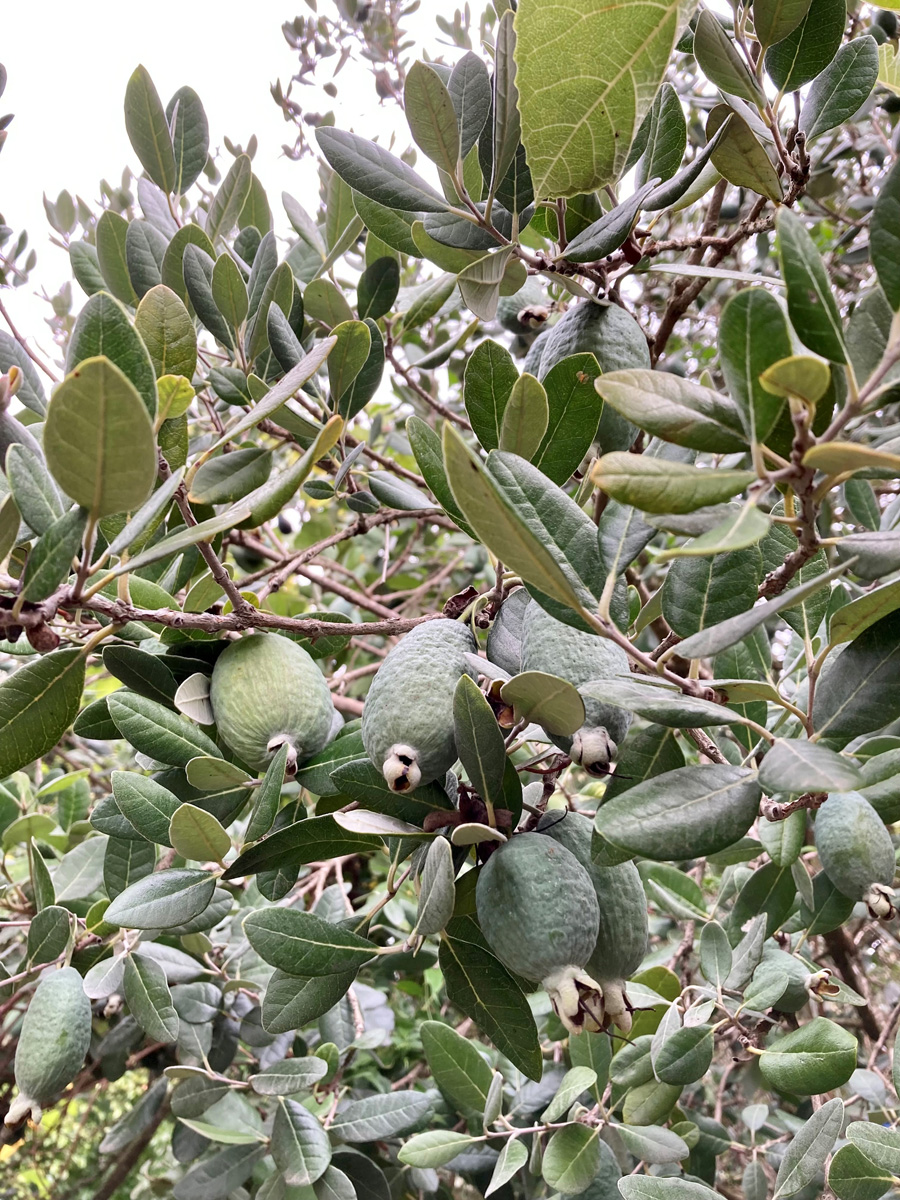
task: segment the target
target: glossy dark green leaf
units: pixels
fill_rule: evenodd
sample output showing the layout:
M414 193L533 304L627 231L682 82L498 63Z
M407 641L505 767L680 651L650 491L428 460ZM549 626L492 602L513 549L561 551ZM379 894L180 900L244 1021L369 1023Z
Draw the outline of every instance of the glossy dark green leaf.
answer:
M205 231L210 243L215 244L218 238L227 235L234 227L250 192L252 171L250 158L245 154L240 154L236 158L221 182L217 191L210 202L206 222Z
M742 767L713 765L680 768L646 780L601 807L594 825L599 834L615 846L646 857L664 861L714 853L732 844L745 834L756 818L761 791L754 772Z
M175 92L166 107L166 118L171 130L175 164L174 193L182 195L196 182L206 165L209 148L209 133L207 117L199 96L191 87L183 86Z
M855 1070L858 1051L857 1039L850 1031L825 1018L818 1017L774 1041L760 1058L759 1065L764 1081L772 1088L799 1095L819 1094L843 1086Z
M873 1163L861 1149L853 1143L842 1147L835 1155L830 1164L828 1174L828 1186L840 1200L878 1200L893 1186L893 1173L883 1167Z
M778 739L765 755L759 774L760 785L768 791L800 794L807 791L855 791L862 783L861 773L853 761L820 745L797 739Z
M112 295L123 304L131 306L137 304L137 296L131 283L127 262L126 244L128 223L122 216L110 209L103 211L97 223L95 234L95 242L98 264L107 288Z
M368 940L312 914L291 909L271 908L251 913L244 922L244 931L254 950L267 962L279 969L298 976L338 974L357 969L374 957L376 946Z
M28 930L26 952L29 965L34 966L55 962L67 947L72 931L72 917L68 909L57 905L50 905L40 910L33 918Z
M351 1144L385 1140L403 1133L420 1124L432 1110L432 1099L423 1092L400 1090L384 1094L371 1096L341 1105L329 1129L341 1140Z
M194 724L155 701L130 693L117 693L109 698L109 711L121 734L138 750L154 759L175 766L185 767L191 759L200 755L221 756L216 744Z
M813 710L814 725L817 733L823 736L848 738L882 727L900 715L900 684L896 664L900 655L900 613L894 612L869 627L839 654L830 658L816 688Z
M161 273L165 252L168 242L164 235L146 220L134 220L129 223L126 233L126 261L132 285L137 296L141 297L151 288L161 283L162 277Z
M529 1078L539 1079L543 1069L536 1026L527 1001L513 978L487 948L474 920L469 917L456 917L447 927L442 936L439 959L449 998L456 1007L473 1020L484 1035Z
M354 968L348 972L317 977L301 978L279 970L273 972L266 987L262 1009L262 1025L269 1033L280 1034L300 1028L317 1019L334 1007L346 993L355 978L356 972Z
M226 1146L190 1169L172 1188L173 1200L223 1200L250 1178L256 1164L267 1152L267 1147L254 1141L253 1143Z
M110 837L107 842L103 865L103 882L108 897L112 899L134 883L153 872L156 860L156 850L153 844L142 839Z
M723 502L743 491L756 476L753 472L735 469L704 470L684 463L623 452L604 454L595 465L592 474L594 483L620 502L652 513L685 513L709 505Z
M0 686L0 777L5 777L23 768L53 749L77 714L84 684L85 658L77 648L60 649L26 662L8 675Z
M460 134L459 156L464 159L476 144L488 118L491 107L491 84L485 64L479 56L469 51L455 65L450 75L447 86L455 112Z
M86 509L75 507L61 517L39 538L30 551L22 577L20 594L29 602L36 602L48 598L71 572L73 560L79 552L88 515Z
M372 835L350 833L340 828L331 816L327 815L298 822L272 834L238 857L228 868L224 878L236 878L285 865L301 866L305 863L347 854L361 853L381 847L382 839Z
M794 91L810 82L831 63L840 46L847 15L844 0L812 0L802 21L785 39L772 46L766 51L765 60L766 71L777 87L786 92Z
M378 145L355 134L323 126L316 130L316 137L320 150L333 169L356 191L388 208L408 211L441 212L449 207L440 195L408 166Z
M396 299L400 280L399 266L395 258L378 258L364 272L357 286L358 312L360 320L367 318L377 320L391 310Z
M185 249L182 262L184 284L191 304L198 317L213 336L225 346L233 349L234 339L231 328L220 310L213 292L215 266L212 258L198 245L190 244ZM236 267L228 255L222 254L219 261L230 262L236 272ZM244 285L238 273L242 290Z
M823 357L839 363L846 362L846 349L844 345L840 316L821 257L801 219L786 209L781 209L777 215L778 242L783 274L787 287L788 310L791 321L798 335L807 347Z
M841 46L833 60L812 83L800 113L799 127L806 135L808 141L839 126L857 111L867 99L876 83L878 72L878 48L874 37L867 34Z
M746 445L739 406L728 397L669 373L645 370L615 371L600 376L595 385L603 400L636 425L667 442L698 450L722 453L743 450Z
M844 1106L842 1100L836 1097L823 1104L794 1135L779 1166L773 1200L793 1195L815 1181L823 1168L836 1140L840 1136L844 1115Z
M710 81L727 93L738 97L760 107L764 104L765 97L759 84L752 74L736 43L729 37L719 19L711 10L703 9L700 13L694 29L693 52L701 69Z

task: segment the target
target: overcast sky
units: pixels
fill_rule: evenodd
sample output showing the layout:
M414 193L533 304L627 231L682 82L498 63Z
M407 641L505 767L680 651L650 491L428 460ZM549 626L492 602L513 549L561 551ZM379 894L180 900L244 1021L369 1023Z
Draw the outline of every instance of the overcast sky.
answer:
M255 132L260 143L253 166L267 190L279 234L289 229L279 200L286 189L313 212L317 202L314 167L284 158L280 145L294 140L268 90L274 81L289 81L298 61L281 33L282 22L310 12L302 0L254 0L253 4L188 0L161 7L129 5L119 0L91 0L81 5L51 0L16 5L7 0L3 7L1 57L9 76L0 111L15 113L0 160L0 213L15 230L27 229L39 260L28 284L3 295L16 323L46 351L53 346L43 321L50 308L35 296L44 286L51 295L70 274L66 255L50 246L42 193L53 199L65 187L99 210L99 179L117 183L124 165L141 170L124 131L123 102L127 80L139 61L147 67L165 104L178 87L188 83L201 95L210 124L211 148L221 147L223 135L244 146ZM333 105L340 126L383 139L391 128L399 129L397 105L379 106L367 68L348 63L338 78L339 94L335 102L314 88L295 89L294 96L321 112ZM426 0L408 26L435 56L442 51L434 24L432 0ZM334 11L330 0L319 0L319 12ZM327 82L334 59L328 59L320 81ZM77 285L73 285L78 304L85 299ZM459 53L450 49L448 61L455 61Z

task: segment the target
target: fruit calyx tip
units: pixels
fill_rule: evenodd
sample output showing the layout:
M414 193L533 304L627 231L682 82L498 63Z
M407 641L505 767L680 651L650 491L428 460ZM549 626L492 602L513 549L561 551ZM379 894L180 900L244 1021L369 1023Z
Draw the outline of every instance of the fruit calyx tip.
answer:
M382 766L382 773L391 790L397 793L410 792L420 785L422 776L418 761L418 752L411 746L404 744L395 744L390 750Z

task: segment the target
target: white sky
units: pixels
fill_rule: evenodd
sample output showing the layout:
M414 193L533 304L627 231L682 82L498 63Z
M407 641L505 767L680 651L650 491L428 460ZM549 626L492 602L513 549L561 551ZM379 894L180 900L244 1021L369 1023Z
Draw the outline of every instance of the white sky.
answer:
M285 123L268 89L279 77L286 86L299 61L281 34L282 22L310 13L303 0L256 0L250 5L233 1L183 0L176 4L140 8L118 0L87 0L86 4L48 0L19 4L5 0L0 25L0 57L9 75L0 110L16 114L0 157L0 212L16 233L25 228L39 258L28 285L4 292L4 300L21 332L52 358L52 341L44 321L50 307L36 296L44 287L50 295L71 275L66 255L49 244L42 194L54 199L62 188L79 194L99 212L99 181L103 176L115 185L125 164L141 172L124 129L123 102L128 77L140 62L148 69L165 104L177 88L188 83L201 97L209 119L211 148L221 147L223 135L244 146L255 132L259 145L253 168L266 188L278 233L289 232L279 197L287 189L313 213L318 202L315 170L308 160L296 164L283 156L280 145L293 142L293 126ZM338 126L385 140L391 129L405 128L394 103L379 105L368 69L349 62L337 79L339 94L333 102L317 88L295 88L294 97L316 112L334 108ZM407 23L411 33L421 39L432 57L441 53L432 0L424 0L420 11ZM329 80L335 56L318 69L321 84ZM330 0L319 0L319 12L334 11ZM85 297L73 284L77 307ZM459 55L450 49L449 62Z

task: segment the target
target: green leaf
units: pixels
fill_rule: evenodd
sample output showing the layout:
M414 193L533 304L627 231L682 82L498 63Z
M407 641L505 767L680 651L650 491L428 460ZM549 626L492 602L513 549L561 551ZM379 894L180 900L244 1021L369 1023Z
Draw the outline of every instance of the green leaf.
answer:
M806 135L808 141L839 126L852 117L868 98L878 78L878 46L874 38L868 34L842 45L833 60L812 83L800 112L798 126Z
M662 591L662 611L671 628L682 637L687 637L747 610L748 598L754 597L762 572L761 556L758 550L747 550L711 557L680 557L670 567Z
M241 855L229 867L225 875L226 880L286 866L299 866L305 863L347 854L354 854L380 848L383 840L375 836L350 833L341 829L330 814L298 822L274 833Z
M259 1074L251 1075L248 1080L253 1091L259 1095L270 1096L290 1095L310 1088L327 1074L327 1064L319 1057L301 1057L288 1059L275 1063L262 1069Z
M491 198L497 194L515 160L521 136L521 102L516 78L518 60L515 56L517 37L512 11L501 15L495 39L494 70L492 89L491 168L488 193Z
M623 1177L618 1183L618 1188L623 1200L711 1200L719 1193L699 1182L679 1176L652 1176L644 1174L636 1174ZM687 1151L686 1143L682 1143ZM752 1200L748 1195L747 1200Z
M584 1191L597 1174L600 1164L599 1134L597 1130L578 1123L573 1123L555 1131L551 1136L544 1152L542 1167L543 1178L551 1189L568 1194Z
M144 343L121 304L104 292L90 298L79 314L67 351L66 370L68 375L84 361L102 355L114 363L137 389L152 420L157 415L157 386L154 367Z
M511 266L512 246L507 246L481 257L466 267L458 274L457 281L462 299L474 315L485 321L493 320L497 310L502 284L507 268Z
M900 1170L900 1135L896 1129L889 1129L869 1121L852 1121L845 1131L847 1137L872 1163L893 1175L897 1175Z
M107 843L106 837L91 837L77 846L66 854L55 871L53 880L57 903L86 899L99 889L103 878L103 865ZM4 844L12 827L11 825L4 836Z
M138 880L150 874L154 869L156 862L156 850L153 844L142 839L109 837L103 861L103 884L108 897L112 899Z
M724 705L683 694L674 690L623 680L608 679L585 684L579 689L583 694L637 713L648 720L672 728L688 728L693 726L724 725L742 721L740 714Z
M289 263L283 261L267 279L254 314L254 298L252 286L250 297L250 311L253 318L248 330L247 338L248 346L247 353L251 360L257 360L268 345L268 317L273 307L277 307L287 317L291 312L295 288L293 275Z
M680 462L624 452L614 452L602 456L592 470L592 482L620 502L652 513L683 513L727 500L747 487L756 477L753 472L734 469L705 470Z
M331 333L335 340L335 344L328 357L328 373L332 407L336 407L338 403L351 386L363 367L371 349L372 339L369 328L364 321L350 320L335 326Z
M503 779L506 762L506 750L504 738L492 709L473 679L463 674L455 691L453 707L456 746L461 762L474 789L488 804L501 805L503 797Z
M134 220L129 223L126 233L126 261L132 285L137 295L141 297L151 288L161 282L161 271L165 253L168 243L167 238L146 220Z
M841 1098L833 1098L821 1106L805 1123L792 1139L780 1163L773 1200L793 1195L815 1181L823 1168L836 1140L840 1136L844 1114L844 1106Z
M0 779L10 775L50 752L61 738L77 714L84 684L85 658L77 648L59 650L27 662L6 676L0 687Z
M214 245L219 237L224 237L232 231L245 204L250 192L252 177L251 159L245 154L240 154L236 158L223 179L217 191L210 202L206 220L205 230L209 243ZM210 256L216 258L214 251Z
M460 139L459 156L463 160L476 144L489 116L492 101L491 84L485 64L477 54L469 51L455 65L450 75L447 86L456 115Z
M40 455L27 446L13 443L7 451L4 465L9 486L15 506L32 532L42 535L50 530L63 514L62 505L58 491Z
M869 627L837 656L830 659L816 689L813 708L814 727L819 736L850 738L882 727L900 715L900 684L896 664L900 650L900 613L894 612Z
M202 870L183 868L173 868L154 873L134 883L112 901L104 916L106 923L123 927L143 929L163 929L188 922L207 908L215 889L216 876Z
M687 127L679 96L672 84L666 82L660 87L646 120L647 140L639 161L636 176L638 184L642 185L653 179L668 180L674 176L681 166L687 143Z
M828 364L817 358L806 355L793 355L773 363L760 377L761 384L768 391L783 398L794 397L802 400L812 407L825 395L831 384L831 370Z
M596 379L595 388L604 401L633 423L667 442L702 451L725 453L746 449L740 408L732 399L673 374L648 370L624 370L605 374Z
M413 791L400 794L391 791L379 770L367 759L360 758L362 747L358 744L354 759L332 770L331 775L336 790L357 802L366 809L412 823L421 827L426 819L436 812L453 810L453 806L445 790L436 782L419 787Z
M694 31L693 52L700 67L709 80L727 94L736 96L760 108L765 105L765 96L735 42L728 35L717 17L708 9L700 9Z
M97 223L95 234L95 240L98 263L104 280L109 292L124 305L133 306L137 304L137 296L132 285L127 263L127 229L128 223L120 214L108 209L103 211Z
M584 701L576 688L565 680L537 671L520 672L501 687L501 699L512 707L517 721L535 722L542 725L548 733L571 737L585 722Z
M596 436L602 405L592 385L601 372L594 354L583 353L569 356L554 364L543 380L548 406L547 429L536 452L532 457L533 464L555 483L562 486L582 462Z
M823 574L818 575L775 598L696 634L679 644L678 653L690 658L699 658L718 654L741 641L778 612L804 602L810 596L827 586L844 571L845 567L837 567Z
M689 1151L686 1143L672 1131L655 1125L637 1126L622 1124L617 1127L627 1149L636 1157L652 1164L662 1164L680 1161L688 1156ZM633 1177L640 1178L643 1182L647 1180L647 1176Z
M407 420L405 429L418 466L427 484L444 510L462 529L474 537L470 530L461 510L454 500L444 468L441 438L424 420L412 414Z
M765 755L759 774L760 786L767 791L799 794L808 791L853 791L862 785L862 776L859 769L852 761L837 753L815 743L799 740L778 739Z
M357 285L358 313L360 320L370 319L377 320L389 312L393 306L397 297L400 279L399 266L395 258L385 257L378 259L365 269Z
M854 560L852 564L853 573L866 580L873 580L892 573L900 564L900 530L877 530L845 536L838 544L838 553L840 558L845 559L852 555Z
M595 1070L585 1066L573 1066L563 1077L551 1102L541 1115L542 1122L554 1122L559 1120L570 1108L582 1093L595 1087L597 1080Z
M480 539L525 580L568 607L577 609L581 603L567 575L539 538L524 521L489 473L450 424L445 423L443 439L444 463L455 500Z
M680 1086L693 1083L705 1075L712 1061L714 1046L714 1035L712 1027L704 1024L676 1029L665 1041L655 1058L654 1071L658 1080L667 1084Z
M456 174L460 155L460 137L455 110L449 91L436 71L423 62L414 62L407 75L404 92L404 106L413 139L428 157L452 177Z
M136 1106L127 1110L125 1115L110 1128L101 1141L99 1149L102 1155L119 1153L138 1140L153 1124L165 1100L168 1087L168 1080L163 1075L149 1086L137 1101Z
M169 823L181 804L179 798L156 781L126 770L115 770L112 774L113 796L121 814L139 835L161 846L169 846Z
M787 209L783 208L777 212L776 223L782 271L788 290L788 311L791 322L804 344L815 353L834 362L845 363L847 359L839 313L821 257L801 219Z
M712 164L723 177L736 186L747 187L778 204L782 198L782 189L778 174L765 148L750 125L745 119L726 104L719 104L711 111L706 128L707 141L712 141L727 122L727 128L711 154Z
M200 466L191 484L189 498L194 503L209 505L237 502L265 484L271 474L272 462L272 452L253 447L218 456L208 460Z
M420 1027L423 1049L435 1083L453 1107L468 1119L481 1116L484 1111L492 1079L491 1068L472 1041L463 1037L449 1026L437 1021L425 1021Z
M232 327L237 328L243 323L248 311L248 297L245 283L239 270L229 254L225 253L217 258L214 265L211 287L213 299L220 313Z
M288 1186L309 1186L323 1175L331 1161L331 1147L328 1135L317 1118L300 1103L288 1099L280 1098L277 1105L269 1148L276 1165Z
M649 109L667 68L684 17L675 1L645 9L598 6L594 0L578 0L566 9L549 8L539 0L521 0L516 18L519 104L524 144L536 196L553 198L589 192L614 181L622 171L633 136Z
M343 1104L337 1113L330 1127L330 1131L343 1141L351 1144L386 1140L396 1136L421 1123L432 1112L432 1099L422 1092L400 1090L385 1094L375 1095Z
M718 989L723 986L731 970L733 959L731 947L724 929L716 921L709 921L702 928L699 951L701 970L708 982Z
M124 965L124 992L129 1011L146 1035L154 1041L169 1043L176 1041L179 1029L179 1018L172 1004L172 998L162 966L153 959L139 953L126 955Z
M0 562L4 561L17 542L21 518L12 495L9 493L0 499Z
M842 1147L832 1159L828 1173L828 1186L840 1200L876 1200L888 1193L894 1183L893 1176L891 1172L873 1162L853 1143Z
M272 1034L291 1032L322 1016L336 1005L343 997L353 982L356 973L355 969L348 972L320 977L300 978L277 970L273 972L267 985L262 1008L263 1029Z
M191 379L196 368L197 356L197 339L192 320L180 298L168 288L161 284L148 290L139 304L135 317L135 327L146 345L158 377L165 375L179 375Z
M151 179L166 193L176 192L177 178L174 150L165 111L147 69L140 64L129 78L125 96L125 126L130 141L142 165Z
M845 0L812 0L803 19L790 35L766 51L765 68L776 86L786 92L795 91L811 81L831 63L841 43L847 15Z
M244 920L244 932L254 950L269 964L288 973L302 976L336 974L357 969L375 956L376 946L368 940L312 914L291 909L271 908L253 912Z
M456 917L442 933L439 962L450 1002L476 1023L479 1028L510 1061L529 1078L539 1079L543 1069L537 1030L528 1002L513 978L489 950L474 920L469 917Z
M870 225L870 257L877 273L880 285L892 309L896 312L900 309L900 231L900 167L896 163L882 183L872 213Z
M70 911L60 906L52 905L42 909L33 918L28 930L26 952L29 967L55 962L66 949L72 932Z
M432 1130L416 1135L407 1141L397 1154L400 1161L410 1166L424 1169L442 1166L457 1156L466 1146L471 1145L479 1140L466 1134L447 1130Z
M504 412L519 375L508 349L489 339L484 339L473 351L466 364L464 380L464 400L467 414L480 443L487 450L499 448Z
M172 816L169 829L169 838L172 846L183 858L201 862L212 860L220 862L231 847L231 839L214 816L210 813L191 804L182 804Z
M439 933L452 917L456 899L455 880L455 869L451 845L444 836L437 836L429 845L421 874L420 891L418 900L415 927L418 932L426 935Z
M769 291L761 287L739 291L729 299L722 312L718 345L720 362L729 392L742 409L746 428L753 441L767 444L778 453L785 454L789 451L793 430L785 400L768 392L758 380L763 372L775 362L790 355L792 351L791 336L783 309Z
M694 857L723 850L744 836L756 818L761 791L754 772L742 767L712 765L680 768L646 780L601 807L596 817L595 828L602 837L621 849L660 861Z
M514 1136L505 1141L504 1145L495 1164L491 1179L484 1193L486 1198L509 1182L528 1161L528 1151L522 1141Z
M26 601L35 602L48 598L63 581L68 578L72 570L72 563L80 548L88 514L85 509L76 507L65 514L48 529L32 547L22 574L20 594Z
M86 360L77 366L54 392L48 410L43 443L50 470L65 491L96 518L139 508L149 496L157 473L157 458L152 428L145 406L133 385L110 360L100 357Z
M250 1144L228 1146L202 1161L179 1180L172 1189L173 1200L222 1200L249 1179L257 1162L267 1154L268 1148L256 1141Z
M188 762L199 755L222 757L215 743L194 724L155 701L132 693L117 692L108 698L110 715L122 735L139 751L158 761L185 768Z
M403 162L376 144L355 134L329 127L321 126L316 130L316 139L323 155L330 165L351 188L388 209L398 209L411 212L442 212L449 208L447 202L428 184Z
M760 1057L759 1065L764 1081L769 1087L798 1095L820 1094L840 1087L847 1082L855 1069L859 1047L855 1036L848 1030L825 1018L817 1017L775 1041Z
M196 182L206 165L209 148L209 134L207 117L200 98L192 88L185 85L176 91L166 107L166 119L171 130L175 164L175 179L173 191L182 196Z
M810 7L810 0L754 0L753 7L754 31L763 51L787 38L802 23Z
M500 448L530 461L535 455L545 436L549 420L548 398L543 385L532 375L525 373L515 381L504 410L500 434Z
M285 779L288 744L284 743L279 749L266 771L261 784L255 793L253 806L248 823L245 838L246 843L254 842L269 832L277 814L281 798L281 794Z
M681 545L664 551L657 556L657 561L661 563L672 559L725 554L754 545L767 535L771 527L771 519L751 501L746 503L705 533Z
M660 177L656 175L625 200L615 206L569 242L559 256L570 262L593 262L605 257L621 246L628 237L644 203L658 184Z

